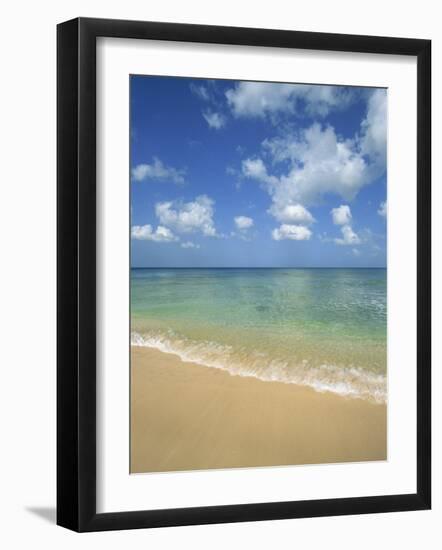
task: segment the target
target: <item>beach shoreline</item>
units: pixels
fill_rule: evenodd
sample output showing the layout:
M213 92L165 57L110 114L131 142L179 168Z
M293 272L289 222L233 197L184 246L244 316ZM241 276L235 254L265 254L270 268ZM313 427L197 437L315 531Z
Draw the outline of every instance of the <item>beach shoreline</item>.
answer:
M233 375L221 370L183 361L176 355L141 346L131 346L131 473L179 471L372 461L387 460L387 406L356 398L350 398L327 392L319 392L309 387Z

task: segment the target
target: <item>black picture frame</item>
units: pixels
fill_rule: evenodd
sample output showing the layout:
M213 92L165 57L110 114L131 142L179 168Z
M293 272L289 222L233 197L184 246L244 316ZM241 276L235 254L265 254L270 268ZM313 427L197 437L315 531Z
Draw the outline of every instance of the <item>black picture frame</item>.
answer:
M345 35L277 30L82 18L58 24L57 33L57 121L57 223L58 229L57 254L57 524L78 532L295 518L418 510L430 509L431 503L431 150L431 41L417 39ZM417 393L417 493L366 497L234 505L108 513L96 513L96 251L96 37L108 37L270 47L413 56L417 59Z

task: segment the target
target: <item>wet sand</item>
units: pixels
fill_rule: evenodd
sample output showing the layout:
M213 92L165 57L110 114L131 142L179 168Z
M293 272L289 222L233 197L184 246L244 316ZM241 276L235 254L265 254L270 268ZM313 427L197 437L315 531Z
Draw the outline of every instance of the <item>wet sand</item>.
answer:
M348 398L329 393L320 393L306 387L278 382L264 382L254 378L235 376L221 370L183 362L178 356L143 347L131 347L131 473L230 468L384 460L387 456L386 431L386 406L359 399Z

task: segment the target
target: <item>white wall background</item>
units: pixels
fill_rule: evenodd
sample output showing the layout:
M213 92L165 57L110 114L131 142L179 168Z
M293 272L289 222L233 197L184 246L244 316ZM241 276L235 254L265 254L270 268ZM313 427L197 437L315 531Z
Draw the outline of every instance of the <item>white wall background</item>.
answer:
M0 366L2 374L0 388L0 542L7 548L95 548L98 543L110 549L125 546L133 548L260 548L277 547L360 549L387 548L439 548L442 542L442 498L440 466L442 462L441 398L442 312L441 285L434 285L433 436L434 511L352 517L329 518L77 535L55 526L55 252L55 24L79 16L150 20L426 38L433 39L433 210L434 214L433 281L442 280L440 206L442 169L441 152L442 44L440 3L435 0L389 2L373 0L369 2L313 0L306 2L274 0L269 4L253 0L212 2L197 0L150 2L130 0L68 0L56 3L43 0L36 2L18 0L4 5L2 10L0 112L1 146L0 209L1 263L0 280Z

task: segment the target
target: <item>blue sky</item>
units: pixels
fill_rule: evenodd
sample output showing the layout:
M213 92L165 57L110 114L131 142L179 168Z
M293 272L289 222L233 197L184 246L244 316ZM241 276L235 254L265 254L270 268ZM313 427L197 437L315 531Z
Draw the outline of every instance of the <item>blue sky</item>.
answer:
M133 267L386 267L386 164L387 90L328 86L140 76L130 76L131 120L131 262Z

